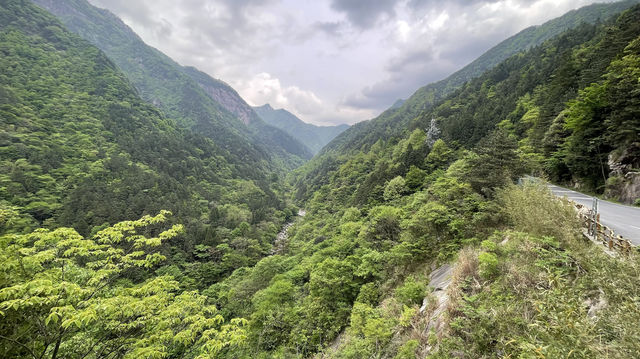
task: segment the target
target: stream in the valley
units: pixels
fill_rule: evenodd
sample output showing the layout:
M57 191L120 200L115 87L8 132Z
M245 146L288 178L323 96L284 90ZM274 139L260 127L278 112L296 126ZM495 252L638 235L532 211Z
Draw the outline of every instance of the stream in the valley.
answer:
M289 222L284 225L282 229L277 235L272 247L271 255L281 254L285 250L288 243L288 231L290 227L296 223L298 219L306 215L306 211L303 209L299 209L298 216L293 219Z

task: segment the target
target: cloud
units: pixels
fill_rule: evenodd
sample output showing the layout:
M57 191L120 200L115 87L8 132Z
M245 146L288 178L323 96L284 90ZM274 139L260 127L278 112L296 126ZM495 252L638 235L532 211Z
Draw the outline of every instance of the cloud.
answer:
M317 22L311 27L314 29L319 30L327 35L332 36L337 36L341 35L344 27L344 23L339 21L333 21L329 22Z
M383 75L376 81L364 86L360 90L342 98L341 105L356 108L376 108L382 111L392 104L397 98L406 98L420 87L442 79L461 68L498 43L528 26L539 24L572 9L591 2L585 0L576 2L567 0L487 0L483 1L463 0L442 2L433 0L410 0L406 5L397 7L395 20L389 21L388 30L387 53Z
M274 107L279 108L284 108L303 117L322 111L323 103L312 91L303 90L296 86L283 86L278 78L273 77L270 73L259 73L250 80L243 84L242 92L246 95L245 100L254 106L268 103Z
M280 0L88 0L94 4L110 9L124 20L145 42L159 49L183 65L191 65L230 84L249 102L258 106L268 102L275 107L284 107L308 121L316 123L352 123L373 117L401 98L406 98L423 85L442 79L461 68L496 44L528 26L538 24L596 0L370 0L320 0L314 1Z
M394 18L395 14L394 8L398 0L379 0L373 1L351 0L333 0L331 3L331 7L336 11L344 13L353 25L362 29L366 29L375 25L380 19L385 17L390 18Z

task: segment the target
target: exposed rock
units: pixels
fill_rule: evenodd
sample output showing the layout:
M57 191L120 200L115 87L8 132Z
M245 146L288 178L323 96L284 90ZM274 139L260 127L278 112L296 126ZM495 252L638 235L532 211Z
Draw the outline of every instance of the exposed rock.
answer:
M608 165L611 171L606 187L605 195L610 198L615 198L624 203L633 204L640 198L640 171L637 170L640 168L640 143L634 143L622 152L616 151L612 152L608 158Z
M245 125L249 125L255 116L256 116L252 109L244 103L238 100L238 96L228 91L223 88L210 86L200 83L201 88L212 98L222 105L227 110L238 117Z
M429 286L434 288L431 298L435 298L435 303L430 303L430 301L434 301L428 297L425 298L419 312L422 314L426 313L428 316L428 323L424 331L425 336L433 331L438 336L444 328L444 321L442 315L448 306L450 298L447 289L451 283L452 279L453 268L450 264L445 264L431 273L430 278ZM431 345L424 349L427 353L431 351ZM428 311L427 309L431 309L429 304L432 304L433 309Z
M441 130L437 127L437 123L436 119L431 118L430 126L427 132L426 144L431 148L436 141L440 138Z

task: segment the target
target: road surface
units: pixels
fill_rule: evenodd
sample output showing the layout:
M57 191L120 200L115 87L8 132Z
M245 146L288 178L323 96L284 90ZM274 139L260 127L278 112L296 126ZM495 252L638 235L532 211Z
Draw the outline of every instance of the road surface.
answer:
M640 245L640 208L636 207L623 205L603 200L598 200L598 211L600 214L600 222L604 225L612 229L618 234L632 242L635 245ZM548 186L555 195L563 197L565 196L569 199L575 202L583 205L590 209L592 208L593 197L558 186L549 184Z

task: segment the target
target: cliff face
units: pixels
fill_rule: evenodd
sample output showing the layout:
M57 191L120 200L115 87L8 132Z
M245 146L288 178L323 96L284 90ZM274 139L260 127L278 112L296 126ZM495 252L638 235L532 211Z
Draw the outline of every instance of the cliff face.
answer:
M233 114L237 116L245 125L249 126L255 119L255 114L252 108L250 107L235 94L228 91L220 87L216 87L201 83L199 83L202 89L213 99L222 105L226 109Z
M608 164L611 171L610 177L607 182L606 196L610 198L614 198L624 203L633 204L640 202L640 163L637 163L640 156L640 143L635 143L620 154L614 153L610 154Z

